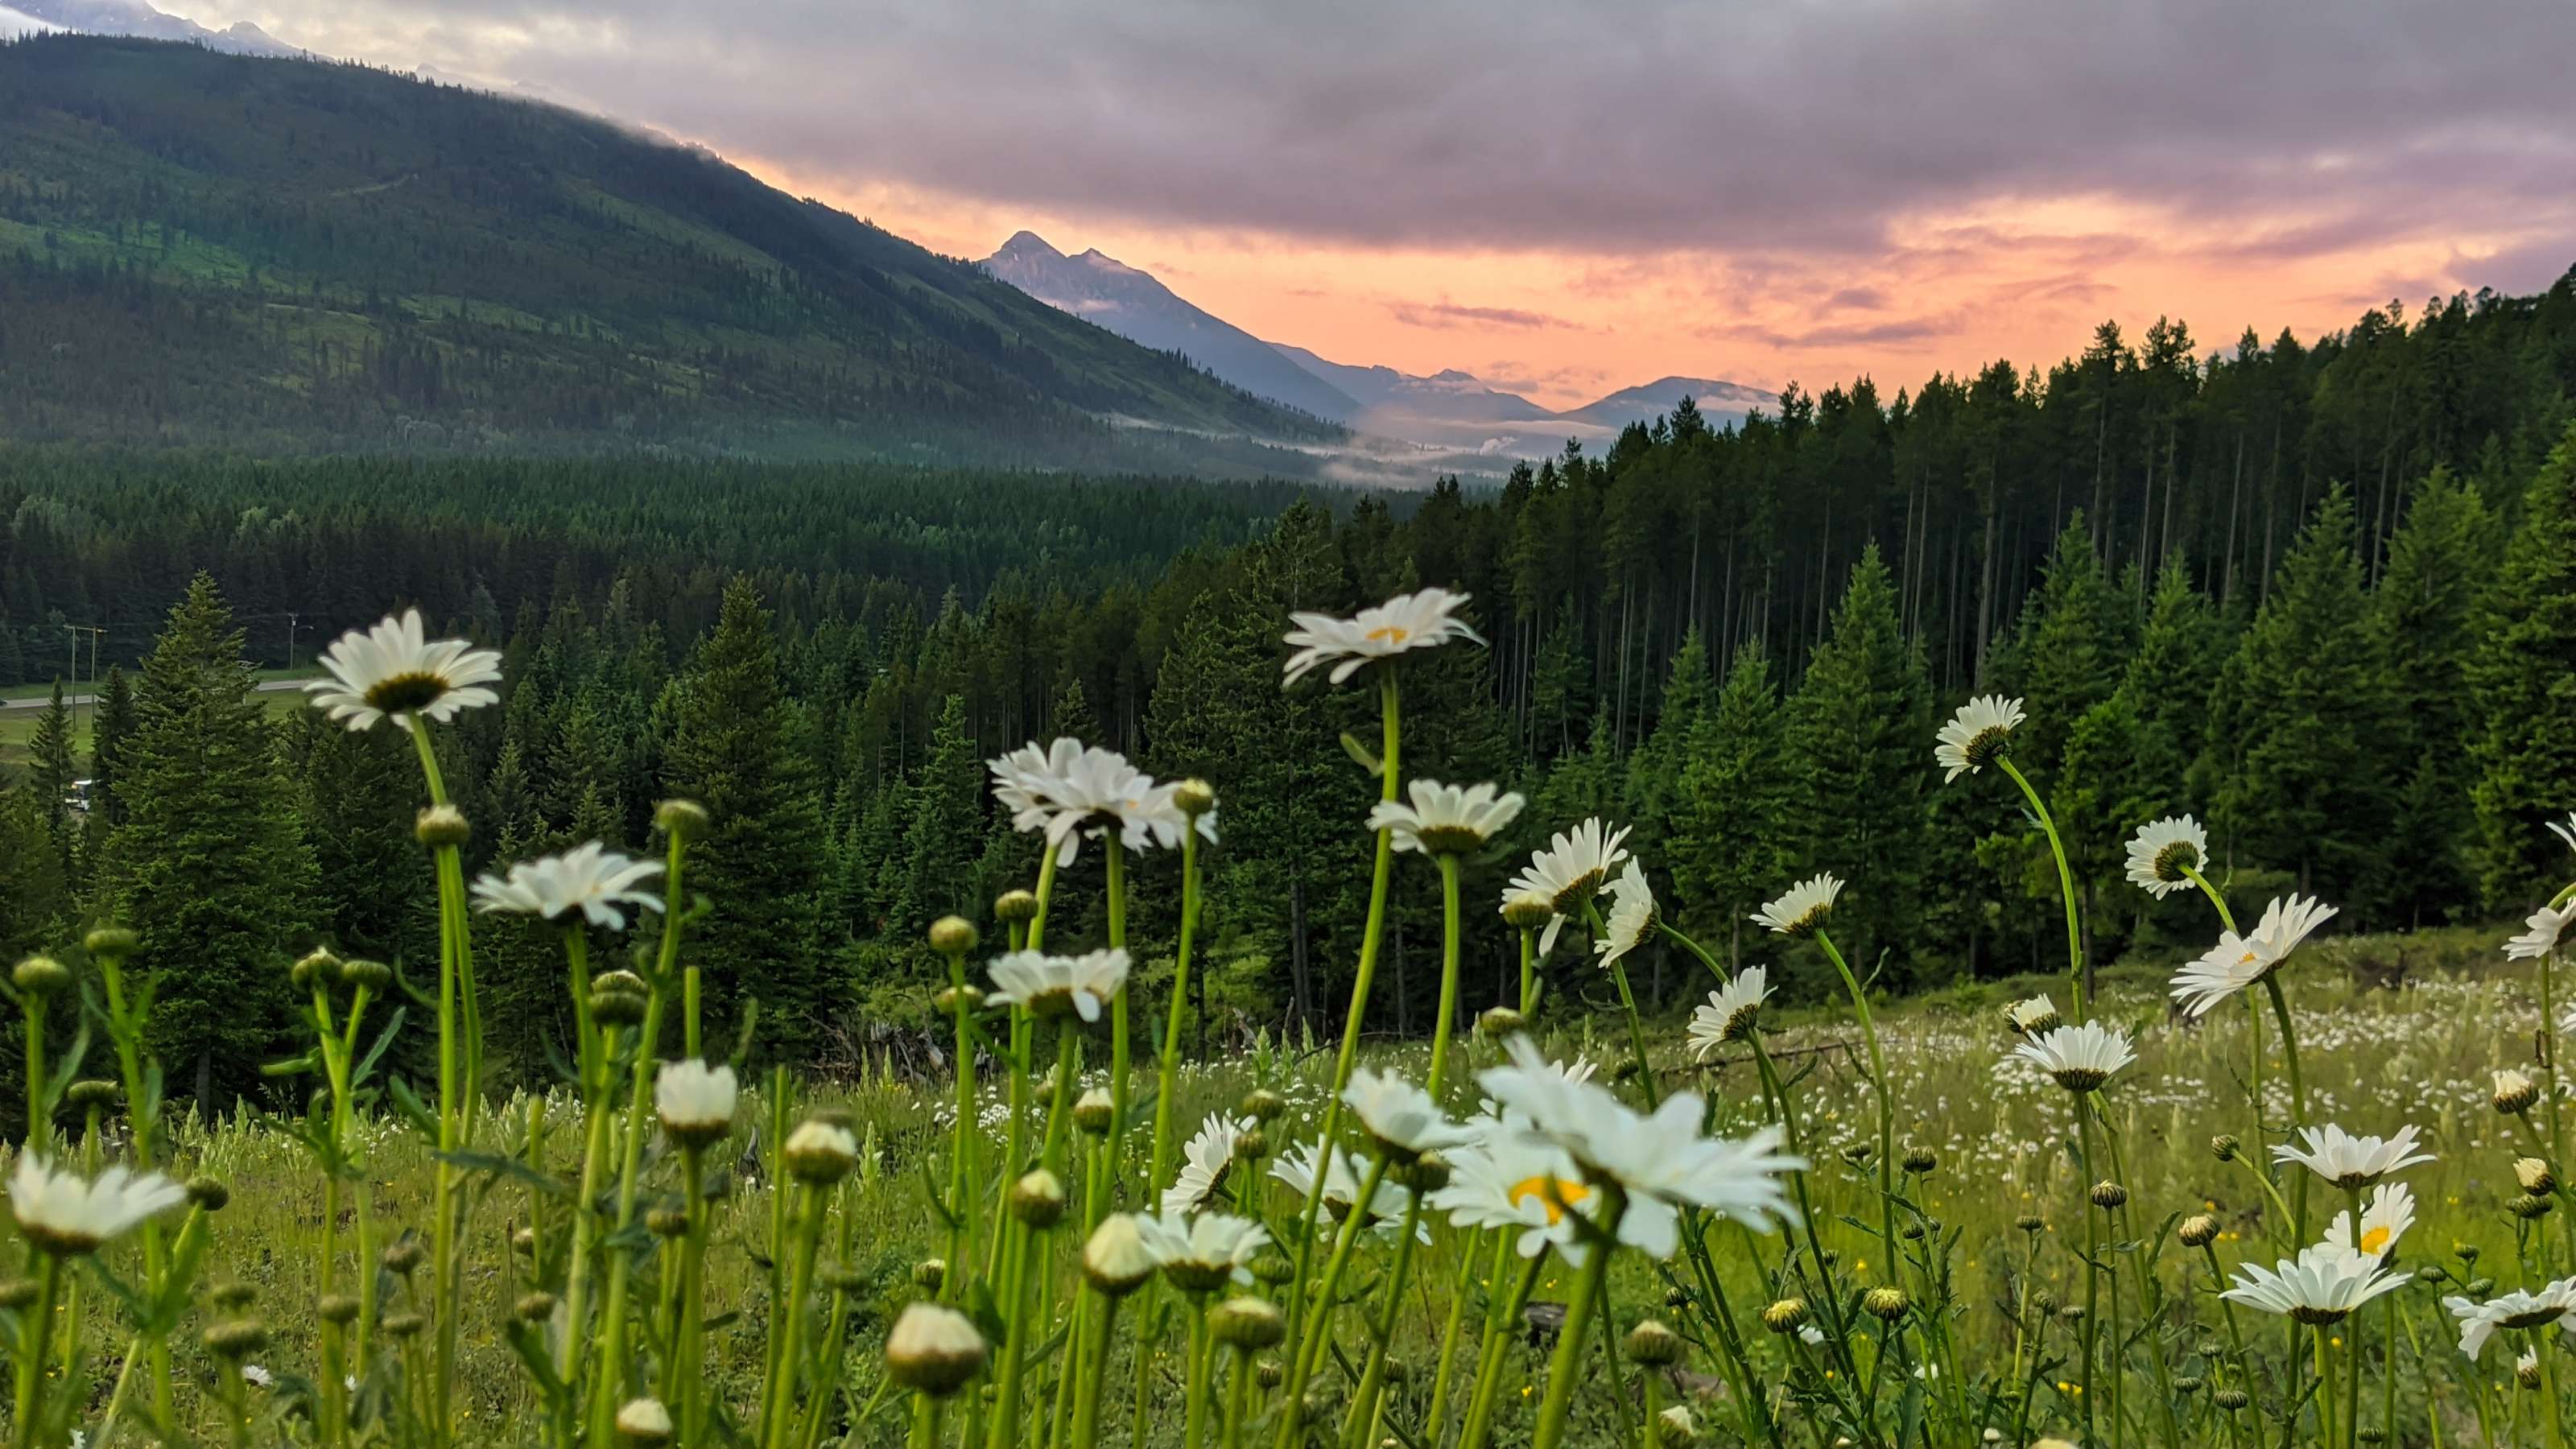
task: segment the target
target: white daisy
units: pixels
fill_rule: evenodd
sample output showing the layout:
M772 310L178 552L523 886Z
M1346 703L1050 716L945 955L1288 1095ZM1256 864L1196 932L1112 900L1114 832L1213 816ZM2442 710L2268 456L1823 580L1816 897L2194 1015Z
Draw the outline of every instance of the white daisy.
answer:
M2304 1248L2295 1261L2282 1260L2270 1271L2248 1263L2239 1266L2235 1283L2222 1297L2267 1312L2286 1315L2306 1325L2334 1324L2371 1300L2406 1283L2412 1275L2385 1270L2379 1256L2328 1243Z
M640 861L606 849L592 841L567 852L511 865L505 878L486 874L472 888L480 911L530 914L553 922L577 909L591 925L610 930L623 929L627 919L621 905L661 912L664 903L656 896L636 887L662 874L660 862Z
M327 675L302 686L333 720L345 720L351 730L364 730L387 718L406 729L413 713L443 723L463 709L497 703L497 692L485 686L500 681L500 654L460 640L427 641L418 609L409 609L366 630L346 633L326 650L319 662Z
M1283 685L1293 685L1308 672L1328 661L1335 661L1329 682L1339 685L1365 663L1417 649L1433 647L1461 638L1480 644L1486 641L1454 614L1471 596L1435 587L1397 596L1346 619L1315 612L1292 612L1293 627L1283 640L1297 650L1285 663Z
M254 1364L244 1364L241 1371L244 1379L250 1384L257 1387L266 1388L273 1386L275 1379L274 1374L262 1366Z
M2177 973L2170 993L2196 1016L2205 1015L2213 1006L2269 975L2319 926L2338 912L2313 898L2274 898L2250 936L2224 931L2217 945Z
M643 1397L629 1400L618 1409L614 1422L617 1433L638 1443L655 1444L667 1443L673 1434L673 1424L667 1406L657 1398Z
M1364 1180L1350 1156L1336 1145L1327 1154L1319 1143L1289 1150L1273 1161L1270 1174L1302 1199L1314 1192L1318 1160L1323 1160L1324 1182L1322 1201L1337 1221L1346 1220L1357 1202ZM1366 1226L1383 1237L1393 1237L1401 1232L1401 1220L1412 1198L1408 1189L1383 1179L1369 1197ZM1430 1241L1428 1224L1417 1224L1418 1239L1425 1244Z
M2192 815L2166 817L2140 827L2127 846L2126 873L2128 880L2159 899L2194 886L2186 870L2200 870L2207 858L2206 830Z
M2576 1276L2547 1283L2536 1292L2519 1290L2489 1296L2482 1302L2456 1296L2443 1298L2443 1304L2460 1322L2459 1350L2472 1359L2480 1357L2488 1340L2498 1329L2533 1330L2555 1325L2565 1331L2576 1335Z
M1501 792L1491 782L1462 787L1431 780L1413 780L1406 785L1410 804L1383 800L1373 807L1366 824L1371 831L1391 830L1393 849L1440 855L1464 854L1478 849L1517 818L1526 803L1520 794Z
M1410 1162L1425 1153L1467 1142L1470 1134L1446 1118L1433 1098L1425 1091L1393 1073L1381 1073L1363 1066L1353 1073L1342 1095L1363 1126L1386 1155L1399 1162Z
M1759 965L1743 969L1718 990L1710 993L1706 1004L1696 1009L1686 1031L1695 1057L1703 1060L1716 1049L1743 1038L1755 1022L1759 1009L1771 993L1767 985L1767 968Z
M83 1256L186 1200L185 1187L157 1173L134 1174L122 1166L110 1167L95 1180L85 1179L68 1170L56 1171L35 1154L21 1155L10 1177L9 1196L12 1213L24 1237L54 1257Z
M2115 1072L2136 1061L2128 1034L2093 1021L2079 1025L2058 1027L2015 1048L2014 1055L2033 1063L2068 1091L2081 1094L2095 1091Z
M1514 1246L1521 1257L1533 1258L1551 1246L1570 1249L1580 1243L1570 1212L1596 1196L1570 1157L1559 1148L1514 1127L1488 1120L1477 1143L1444 1154L1452 1167L1449 1184L1428 1194L1426 1206L1449 1213L1452 1226L1518 1230Z
M2576 812L2571 812L2565 824L2553 821L2546 822L2547 828L2572 850L2576 852Z
M1798 883L1782 895L1768 902L1750 918L1776 934L1805 937L1822 928L1830 916L1844 883L1836 876L1825 872Z
M1553 834L1547 847L1534 852L1528 865L1516 876L1505 897L1506 908L1513 898L1525 895L1546 898L1553 912L1538 946L1541 956L1550 952L1565 922L1597 894L1614 869L1629 858L1623 844L1630 832L1627 827L1612 829L1597 817L1586 819L1572 830Z
M1956 780L1962 773L1975 773L2004 753L2011 730L2024 721L2023 700L1991 695L1974 697L1955 712L1951 720L1937 732L1936 763L1947 768L1946 782Z
M1247 1285L1253 1281L1248 1265L1272 1241L1266 1229L1257 1221L1225 1213L1202 1213L1185 1217L1168 1213L1160 1215L1135 1214L1135 1222L1148 1250L1176 1285L1192 1292L1210 1292L1229 1281Z
M2504 952L2509 959L2539 959L2557 949L2562 932L2571 920L2576 920L2576 899L2571 899L2566 908L2554 910L2545 906L2526 918L2526 931L2505 943Z
M1571 1079L1548 1062L1524 1036L1507 1043L1511 1064L1483 1071L1478 1080L1497 1101L1527 1119L1530 1132L1566 1151L1593 1183L1616 1182L1632 1202L1650 1198L1671 1207L1694 1206L1763 1229L1796 1216L1782 1188L1782 1176L1806 1167L1803 1159L1780 1152L1780 1131L1767 1127L1742 1140L1701 1137L1703 1103L1695 1093L1676 1093L1649 1115L1639 1115L1602 1086ZM1645 1251L1667 1258L1679 1243L1670 1232L1659 1232Z
M1612 906L1605 918L1602 936L1592 944L1600 966L1607 968L1654 937L1659 913L1652 890L1638 862L1631 858L1621 876L1610 884Z
M2389 1183L2378 1186L2364 1204L2357 1242L2353 1230L2352 1215L2349 1210L2339 1211L2325 1233L2327 1243L2385 1261L2392 1256L2396 1243L2414 1223L2414 1200L2410 1189L2403 1184Z
M2062 1026L2062 1016L2049 995L2042 994L2013 1003L2005 1009L2007 1022L2016 1032L2026 1037L2042 1036Z
M1115 831L1122 847L1138 853L1151 846L1170 849L1193 827L1206 841L1216 841L1216 812L1210 809L1193 820L1177 803L1178 784L1159 784L1120 754L1061 736L1043 750L1033 743L987 762L997 801L1011 811L1015 830L1043 834L1062 866L1075 860L1083 838L1100 839Z
M737 1078L730 1064L709 1068L702 1060L688 1059L662 1064L654 1080L657 1118L674 1140L701 1145L723 1137L730 1129L737 1105Z
M1161 1201L1162 1211L1168 1214L1195 1211L1209 1201L1223 1184L1235 1158L1241 1138L1256 1126L1251 1118L1230 1119L1220 1114L1211 1114L1183 1148L1184 1160L1173 1185L1164 1192Z
M993 1004L1021 1004L1038 1016L1060 1016L1069 1011L1088 1024L1099 1021L1103 1006L1122 990L1131 965L1127 951L1112 948L1070 957L1025 950L1007 954L991 962L986 969L997 990L986 999Z
M2301 1130L2305 1148L2282 1143L2272 1148L2274 1161L2304 1165L2320 1177L2346 1190L2367 1186L2402 1168L2435 1160L2431 1154L2417 1151L2416 1129L2408 1124L2387 1138L2351 1135L2335 1124Z

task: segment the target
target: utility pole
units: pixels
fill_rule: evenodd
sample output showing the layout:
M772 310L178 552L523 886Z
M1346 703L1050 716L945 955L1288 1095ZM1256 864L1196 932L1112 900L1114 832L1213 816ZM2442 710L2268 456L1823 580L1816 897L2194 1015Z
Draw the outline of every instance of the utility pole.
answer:
M295 658L296 636L300 618L299 612L290 610L286 616L289 622L288 640L286 654L286 668L291 674L295 667Z

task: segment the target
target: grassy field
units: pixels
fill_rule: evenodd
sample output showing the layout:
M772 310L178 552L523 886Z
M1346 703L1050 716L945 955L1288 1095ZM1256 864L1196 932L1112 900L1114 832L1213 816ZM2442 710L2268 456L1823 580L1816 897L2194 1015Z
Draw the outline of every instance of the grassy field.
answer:
M2363 1133L2417 1126L2438 1161L2405 1172L2421 1217L2399 1250L2399 1266L2520 1285L2535 1230L2505 1213L2522 1147L2488 1103L2492 1068L2530 1064L2538 982L2501 961L2493 931L2313 942L2290 971L2312 1116ZM2025 1272L2046 1292L2076 1300L2083 1224L2066 1093L2010 1057L2000 1004L2063 981L1996 982L1887 1006L1880 1018L1902 1151L1928 1147L1938 1158L1917 1196L1947 1242L1957 1360L1993 1377L2034 1356L2041 1364L2031 1426L2073 1439L2084 1409L2071 1368L2075 1328L2061 1320L2017 1342L2012 1307ZM2135 964L2105 973L2097 1016L2136 1031L2140 1059L2106 1094L2130 1199L2116 1282L2148 1272L2171 1298L2163 1319L2131 1340L2125 1438L2143 1445L2163 1402L2175 1405L2184 1444L2227 1444L2253 1423L2215 1408L2212 1394L2238 1371L2210 1356L2228 1334L2202 1258L2167 1237L2173 1218L2207 1212L2221 1222L2215 1262L2271 1261L2272 1210L2248 1166L2212 1154L2214 1131L2259 1141L2242 1086L2250 1066L2246 1012L2226 1009L2197 1024L2168 1016L2162 967ZM852 1326L844 1359L849 1406L876 1406L882 1328L913 1293L911 1266L942 1248L925 1183L944 1172L946 1085L875 1075L822 1088L798 1109L848 1109L866 1146L863 1169L842 1188L851 1223ZM262 1363L280 1376L314 1373L318 1179L300 1146L246 1116L179 1131L181 1166L225 1178L234 1191L209 1259L211 1276L251 1281L279 1338ZM2392 1443L2544 1443L2513 1380L2510 1351L2464 1360L2438 1298L2460 1284L2417 1281L2349 1323L2365 1329L2369 1369L2360 1422ZM1815 1008L1774 1013L1770 1043L1808 1117L1820 1233L1855 1283L1883 1279L1870 1200L1875 1168L1846 1155L1869 1144L1873 1116L1848 1013ZM529 1220L532 1192L504 1178L474 1208L461 1403L477 1442L519 1442L532 1397L499 1327L527 1285L509 1234ZM761 1376L770 1185L766 1162L744 1153L710 1261L710 1315L738 1315L713 1334L709 1383L742 1416ZM1332 1052L1265 1044L1183 1073L1184 1132L1257 1085L1280 1091L1291 1105L1270 1130L1276 1149L1312 1137ZM1391 1401L1396 1424L1417 1423L1426 1407L1430 1361L1453 1290L1481 1281L1486 1262L1443 1224L1421 1258L1397 1326L1398 1356L1416 1368ZM387 1119L362 1124L380 1236L426 1222L430 1171L419 1137ZM1676 1021L1651 1024L1659 1077L1709 1094L1717 1131L1749 1132L1763 1117L1757 1082L1744 1060L1691 1061ZM1712 1240L1733 1314L1745 1318L1774 1296L1783 1240L1727 1228ZM1611 1282L1618 1329L1664 1309L1675 1283L1631 1253ZM1624 1027L1605 1020L1564 1027L1551 1048L1613 1065L1627 1054ZM1713 1363L1694 1354L1682 1383L1719 1443L1734 1424ZM1578 1399L1576 1443L1634 1442L1605 1386ZM1296 1215L1294 1194L1239 1172L1229 1186L1278 1225ZM553 1171L571 1171L577 1112L560 1100L546 1107ZM2238 1315L2256 1363L2282 1354L2282 1319ZM1180 1338L1162 1334L1156 1405L1177 1404ZM847 1442L899 1441L900 1409L880 1404ZM1515 1384L1540 1383L1546 1348L1535 1332L1506 1370ZM2278 1055L2263 1066L2274 1136L2289 1107ZM1509 1405L1496 1443L1524 1443L1534 1400ZM1753 1353L1784 1374L1791 1341L1751 1331ZM1141 1443L1178 1443L1177 1415L1152 1412ZM91 1294L97 1343L122 1342L104 1295ZM208 1383L212 1365L187 1340L185 1383ZM1791 1443L1827 1442L1790 1401ZM1380 1063L1419 1071L1421 1048L1374 1052ZM1561 1298L1570 1276L1551 1265L1535 1303ZM2306 1236L2313 1239L2338 1195L2319 1192ZM114 1367L91 1363L94 1402L104 1402ZM502 1105L494 1121L523 1121L525 1099ZM1498 1054L1480 1037L1467 1046L1479 1067ZM1124 1394L1109 1439L1126 1444ZM386 1277L388 1312L403 1301L403 1285ZM1463 1086L1451 1108L1474 1111L1474 1088ZM1380 1245L1354 1279L1384 1270ZM1135 1128L1151 1133L1149 1086ZM738 1120L768 1119L756 1102Z
M21 769L30 762L29 746L44 712L42 708L0 707L0 768ZM284 719L302 705L305 696L293 689L266 690L257 695L271 719ZM91 752L95 705L83 704L69 708L73 716L75 754L84 758ZM0 700L45 700L51 695L52 683L0 686ZM262 682L291 683L317 677L318 671L308 666L295 669L265 669L257 672ZM93 694L96 686L84 683L79 694ZM67 698L74 697L67 687Z

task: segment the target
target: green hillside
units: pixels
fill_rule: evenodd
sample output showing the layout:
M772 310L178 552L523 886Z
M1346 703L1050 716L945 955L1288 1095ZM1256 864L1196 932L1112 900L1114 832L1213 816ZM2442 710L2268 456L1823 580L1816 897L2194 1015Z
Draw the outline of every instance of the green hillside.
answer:
M655 448L785 457L863 457L1101 467L1299 471L1303 455L1267 444L1337 438L1339 429L1267 403L1035 301L979 271L820 204L788 197L716 158L572 113L356 66L238 57L164 43L58 34L0 46L0 432L24 438L245 446L265 450L406 448L535 451Z

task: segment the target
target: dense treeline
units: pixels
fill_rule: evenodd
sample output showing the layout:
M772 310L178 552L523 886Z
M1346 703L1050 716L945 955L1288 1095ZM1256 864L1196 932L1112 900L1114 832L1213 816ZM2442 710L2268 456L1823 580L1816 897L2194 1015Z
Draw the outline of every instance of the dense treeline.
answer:
M1504 780L1534 797L1515 849L1591 811L1629 821L1666 903L1704 936L1769 951L1733 923L1791 876L1829 868L1855 881L1838 922L1895 987L2042 964L2053 949L2055 869L2005 789L1932 769L1933 724L1973 688L2028 698L2015 752L2067 827L2096 957L2197 938L2199 927L2112 883L2126 832L2167 811L2199 812L2241 892L2317 891L2357 926L2400 926L2523 907L2554 864L2543 825L2576 805L2576 443L2567 440L2576 280L2535 299L2465 298L2305 345L2289 338L2195 365L2171 326L2134 354L2107 327L2088 355L2045 373L1935 381L1882 406L1865 381L1718 432L1685 409L1593 460L1571 451L1491 492L1290 503L1286 489L752 468L618 474L566 464L150 464L56 453L11 454L3 600L24 639L189 591L137 671L108 679L86 767L57 721L7 804L8 948L58 939L64 921L171 900L236 902L223 1000L258 1001L261 962L311 939L413 961L429 949L411 853L369 845L416 803L402 744L249 708L240 621L300 606L316 639L403 601L507 650L507 698L446 733L479 864L587 838L639 843L657 797L701 798L724 823L704 858L721 1012L757 996L769 1049L829 1061L867 1033L901 1030L934 981L920 931L1028 874L1033 850L990 810L981 760L1026 739L1069 732L1220 786L1225 843L1211 861L1209 1029L1328 1011L1347 979L1366 875L1350 868L1371 789L1334 742L1373 710L1363 691L1277 687L1289 610L1342 610L1429 582L1470 590L1491 649L1442 650L1407 678L1408 774ZM1415 1030L1430 1011L1438 902L1426 872L1401 873L1377 1025ZM502 1054L536 1071L555 1027L544 943L493 939ZM246 776L208 783L173 762L187 730L233 731ZM172 1060L250 1061L257 1012L172 1029L244 1036L168 1044ZM1171 882L1153 858L1140 867L1139 940L1167 939ZM1480 911L1470 983L1500 978L1508 945ZM80 768L103 783L86 819L50 804ZM181 799L197 799L232 835L183 841ZM259 660L279 663L280 631L262 622ZM1645 962L1651 995L1689 983Z

